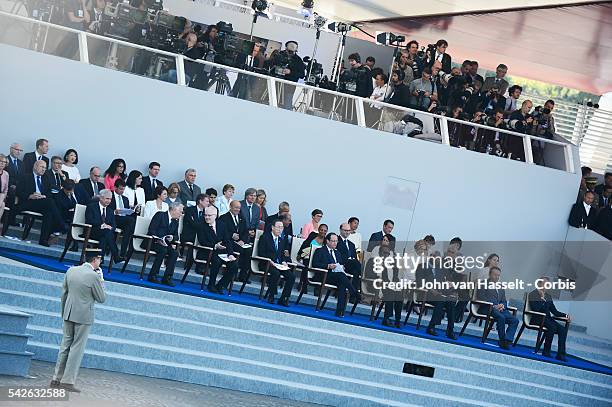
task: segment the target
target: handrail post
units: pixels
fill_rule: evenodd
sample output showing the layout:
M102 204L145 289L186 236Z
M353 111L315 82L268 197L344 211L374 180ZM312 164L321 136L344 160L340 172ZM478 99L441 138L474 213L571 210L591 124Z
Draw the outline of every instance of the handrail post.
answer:
M87 40L87 36L86 32L82 31L78 33L77 32L79 49L79 54L80 62L87 64L89 64L89 57ZM72 35L72 33L67 33L68 35Z
M565 158L566 166L565 170L571 173L575 173L573 154L572 148L572 144L566 144L564 147L564 154Z
M525 158L525 162L530 164L534 164L532 146L531 140L532 141L530 136L529 135L525 135L522 137L523 139Z
M357 125L361 127L366 127L365 113L363 101L361 98L354 98L356 114L357 116Z
M268 79L267 77L267 86L269 101L269 106L273 107L277 107L278 105L276 90L276 82L274 78L273 77L269 77Z
M186 79L184 66L184 56L179 54L180 55L176 55L176 66L177 80L177 84L181 86L186 86Z
M440 117L440 128L441 134L442 144L450 146L450 140L448 128L448 123L445 117Z

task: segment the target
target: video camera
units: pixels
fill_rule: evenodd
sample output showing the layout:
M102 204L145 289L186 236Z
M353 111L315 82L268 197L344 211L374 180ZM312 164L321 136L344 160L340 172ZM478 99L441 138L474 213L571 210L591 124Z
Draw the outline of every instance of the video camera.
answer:
M306 79L306 84L313 86L318 86L322 79L323 73L323 69L322 64L318 63L316 59L312 60L309 56L303 57L303 62L307 65L306 72L310 74Z
M99 30L102 35L114 38L131 41L138 43L142 43L148 32L148 24L155 18L146 11L122 3L114 4L110 3L106 5L101 21Z

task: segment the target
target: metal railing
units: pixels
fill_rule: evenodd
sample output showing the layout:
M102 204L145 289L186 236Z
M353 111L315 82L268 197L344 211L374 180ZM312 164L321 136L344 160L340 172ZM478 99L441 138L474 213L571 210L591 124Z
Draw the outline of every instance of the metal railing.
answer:
M19 41L10 38L0 30L0 42L55 55L59 52L49 52L53 41L46 41L50 30L60 37L56 42L63 43L76 42L78 60L83 63L136 73L184 86L193 86L193 72L206 78L206 85L195 87L201 90L230 95L237 98L373 129L401 134L406 134L402 129L402 118L408 114L417 117L423 124L423 133L414 137L452 146L461 146L468 149L485 153L493 153L481 143L477 146L486 131L492 144L502 140L514 145L513 155L530 164L535 164L572 173L576 172L574 161L577 150L575 146L564 140L552 140L495 128L389 104L281 79L202 60L192 60L182 55L160 50L118 39L91 33L0 11L0 26L9 27L1 20L11 20L22 23L24 32L30 34L29 42L21 36ZM40 47L40 41L30 41L35 36L40 35L41 29L45 29L45 39ZM148 61L146 73L136 68L141 60ZM67 35L75 38L66 40ZM234 79L233 86L229 77Z

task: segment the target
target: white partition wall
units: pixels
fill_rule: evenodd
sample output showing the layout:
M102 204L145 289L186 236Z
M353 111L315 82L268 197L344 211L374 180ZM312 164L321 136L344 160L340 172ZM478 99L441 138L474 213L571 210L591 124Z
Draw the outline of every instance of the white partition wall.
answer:
M384 218L393 217L396 221L395 235L400 239L415 239L432 232L440 241L459 235L465 240L564 240L567 230L566 220L571 204L575 199L579 175L484 155L264 106L40 54L0 44L0 89L0 133L6 148L11 141L22 141L26 151L32 151L35 138L50 138L51 154L62 153L72 146L80 152L79 166L83 174L94 164L104 167L115 157L125 158L129 169L145 170L150 159L162 162L161 178L167 183L182 178L183 170L192 166L199 170L198 182L201 186L221 188L226 181L237 185L239 195L249 186L265 188L268 192L269 212L274 213L279 200L291 202L296 226L305 224L313 208L319 207L325 211L324 220L333 230L351 215L360 217L363 236L379 230Z

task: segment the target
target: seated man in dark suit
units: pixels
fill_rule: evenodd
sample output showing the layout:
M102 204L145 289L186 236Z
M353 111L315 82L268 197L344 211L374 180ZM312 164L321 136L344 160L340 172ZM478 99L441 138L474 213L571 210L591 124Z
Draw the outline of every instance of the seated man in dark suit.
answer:
M115 240L114 234L116 226L115 216L113 210L108 207L113 198L113 193L109 190L101 190L99 196L99 200L92 202L87 205L85 216L86 223L92 226L90 237L95 240L99 240L99 245L103 257L109 250L115 263L120 263L125 260L120 256Z
M90 200L94 197L98 195L100 190L104 189L104 184L98 180L100 180L100 175L101 171L99 167L94 166L90 170L89 174L89 178L84 178L79 181L79 184L82 188L87 194Z
M46 169L46 163L42 160L34 162L33 171L28 171L24 173L16 188L16 196L19 198L18 211L31 211L38 212L43 214L42 225L39 244L45 246L49 246L49 235L55 231L66 232L67 228L60 211L55 201L51 196L51 186L48 181L44 176Z
M209 281L208 282L208 290L213 293L224 294L224 290L228 288L237 271L237 260L233 253L231 237L226 234L226 227L223 222L217 219L218 211L216 207L210 206L205 209L204 215L206 224L198 234L198 239L200 246L211 247L213 251L211 258ZM197 259L205 259L209 256L209 251L203 250L199 250L197 254ZM226 265L226 270L217 284L216 278L222 265ZM227 261L222 260L218 255L227 255ZM199 272L203 265L199 263L195 272Z
M62 184L64 180L69 179L69 176L67 172L62 170L62 166L63 162L62 158L58 156L53 156L51 160L51 169L47 170L45 174L51 187L51 192L55 198L62 188Z
M267 258L272 260L273 264L268 267L268 283L269 287L268 302L273 304L281 274L284 278L285 282L281 296L278 301L278 304L288 307L291 293L295 280L294 268L288 269L284 269L292 261L287 254L286 246L287 242L283 239L280 236L284 226L282 220L277 219L272 228L271 232L266 232L260 236L258 247L258 256ZM259 268L265 269L268 264L261 264Z
M290 213L290 207L288 202L283 201L279 204L277 213L272 215L268 216L266 220L264 231L267 232L271 231L274 220L275 221L281 216ZM287 231L289 235L293 235L292 225L290 225L290 230Z
M318 249L314 252L314 256L312 260L312 267L328 270L327 274L326 283L334 285L338 288L337 305L335 315L343 318L346 305L346 291L348 288L350 295L350 300L354 303L360 299L360 296L351 283L347 275L338 266L342 265L343 260L337 248L338 240L338 236L334 233L328 233L325 239L326 245Z
M592 205L595 197L594 193L587 191L584 195L583 202L575 203L572 207L568 221L569 225L578 228L593 229L597 216L596 209Z
M125 257L131 243L135 228L136 218L135 214L130 215L122 214L119 212L124 209L130 209L128 198L123 195L127 184L120 178L115 181L115 189L109 208L115 215L116 226L121 229L122 239L119 257Z
M148 281L155 283L159 283L157 277L164 258L166 267L161 283L172 287L175 285L172 280L175 266L178 255L178 250L173 246L173 242L177 242L179 238L178 231L179 219L183 212L183 206L180 202L175 202L170 204L167 212L157 212L153 217L150 222L147 235L155 236L152 246L152 250L156 252L156 257L148 276ZM146 242L143 241L142 246L146 247Z
M426 302L434 305L434 310L426 332L433 336L438 336L435 327L441 323L445 312L447 313L447 323L446 336L450 339L456 340L454 332L456 292L450 289L432 289L427 291L425 298ZM426 263L425 266L419 265L416 271L415 276L417 287L421 287L426 283L431 283L435 281L439 283L452 281L452 270L443 268L432 267L440 264L431 265ZM422 256L427 256L428 249L426 241L418 241L415 245L418 254Z
M487 283L488 288L480 289L477 292L477 299L481 301L491 302L493 305L492 316L495 320L499 338L500 347L506 350L510 350L509 346L512 342L518 325L518 319L506 308L508 307L504 288L491 288L489 285L498 283L500 279L501 269L497 267L491 267L489 270L489 276ZM481 305L478 312L483 314L487 314L489 309L487 305ZM506 324L509 327L506 329Z
M243 248L243 246L249 242L249 235L245 219L242 217L241 210L241 205L240 201L234 200L230 202L230 210L218 219L226 226L225 234L230 237L232 243L231 248L232 251L240 253L239 264L240 272L239 277L239 281L244 281L250 268L250 260L252 253L252 247Z
M374 233L371 236L368 243L367 251L370 252L374 249L374 247L378 246L382 240L383 236L389 236L390 242L390 249L395 252L395 245L396 239L391 233L394 227L394 222L388 218L384 222L382 231Z
M62 217L65 223L71 223L74 215L74 210L77 204L87 205L88 201L87 197L81 189L77 189L74 181L70 179L67 179L63 181L61 192L56 195L56 203L62 214Z
M353 276L351 280L353 287L358 291L360 291L361 285L361 274L362 266L358 258L355 244L348 239L352 230L348 223L344 223L340 225L340 235L338 241L337 249L340 253L343 260L343 265L347 273Z
M531 310L545 314L543 326L546 328L543 355L550 358L552 342L554 335L558 334L558 346L556 359L566 362L566 346L567 328L556 321L552 316L566 318L571 321L570 316L557 310L550 294L546 292L545 284L550 281L548 277L541 277L536 283L536 287L541 287L533 290L528 296L529 305ZM541 323L541 316L532 316L531 323L536 325Z

